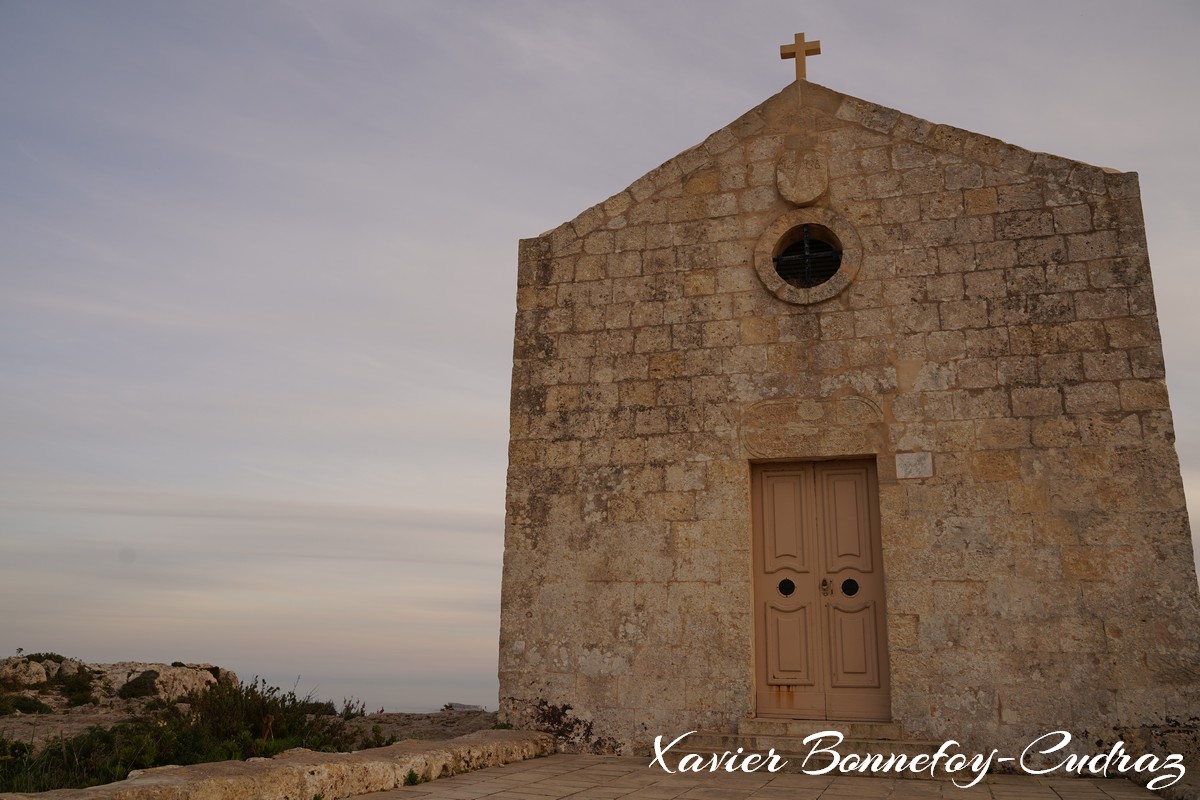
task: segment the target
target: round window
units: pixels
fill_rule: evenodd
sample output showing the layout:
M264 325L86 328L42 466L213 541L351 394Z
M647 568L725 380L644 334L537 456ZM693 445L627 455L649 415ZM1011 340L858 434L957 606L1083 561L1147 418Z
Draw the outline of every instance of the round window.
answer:
M789 285L805 289L825 283L838 272L842 259L842 247L836 236L825 227L815 224L804 224L792 229L782 238L777 246L778 252L772 259L776 273Z
M853 225L847 220L829 209L806 207L785 212L767 226L760 236L754 251L754 268L763 285L781 301L802 305L823 302L843 292L855 279L862 261L863 250L861 240Z

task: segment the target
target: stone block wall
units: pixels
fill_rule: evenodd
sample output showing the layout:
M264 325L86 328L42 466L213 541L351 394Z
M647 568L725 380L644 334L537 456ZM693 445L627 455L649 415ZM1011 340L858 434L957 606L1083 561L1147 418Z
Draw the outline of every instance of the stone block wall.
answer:
M579 217L520 245L500 654L501 712L511 722L552 730L581 748L626 750L661 733L733 728L753 710L749 464L763 460L874 456L878 463L893 717L913 739L955 738L977 748L1009 747L1064 726L1091 740L1200 718L1200 603L1166 389L1137 177L1027 150L799 82ZM781 230L798 221L826 224L846 246L845 277L828 298L775 285L763 263Z

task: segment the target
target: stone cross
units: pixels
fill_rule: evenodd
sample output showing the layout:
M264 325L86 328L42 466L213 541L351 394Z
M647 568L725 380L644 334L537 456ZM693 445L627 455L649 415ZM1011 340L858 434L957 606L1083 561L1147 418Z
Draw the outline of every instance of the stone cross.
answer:
M820 40L805 42L805 33L796 33L794 44L780 46L781 59L795 58L796 62L796 80L806 80L806 56L820 55Z

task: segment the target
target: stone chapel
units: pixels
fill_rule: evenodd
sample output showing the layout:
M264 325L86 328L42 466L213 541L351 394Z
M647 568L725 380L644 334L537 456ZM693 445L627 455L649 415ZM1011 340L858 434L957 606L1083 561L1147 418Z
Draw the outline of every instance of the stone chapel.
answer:
M1020 748L1033 737L1061 728L1088 742L1123 740L1194 757L1200 714L1200 599L1173 431L1136 173L1100 168L925 120L806 81L802 63L815 44L798 35L796 83L614 195L553 230L519 244L499 670L502 720L555 732L566 747L631 753L657 737L702 729L761 748L781 737L834 727L860 739L920 743L952 738L974 748Z

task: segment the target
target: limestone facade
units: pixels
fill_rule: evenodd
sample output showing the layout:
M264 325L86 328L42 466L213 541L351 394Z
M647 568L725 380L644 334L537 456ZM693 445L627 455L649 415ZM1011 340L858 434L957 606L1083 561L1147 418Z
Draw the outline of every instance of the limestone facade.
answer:
M731 731L755 710L751 466L776 460L876 459L892 719L910 738L1010 749L1060 727L1093 741L1200 719L1200 606L1154 303L1137 177L1023 149L800 81L575 219L520 244L499 668L502 718L552 731L581 748L631 750L662 734L698 729ZM844 261L832 280L808 289L783 282L770 263L781 239L805 224L835 233Z

